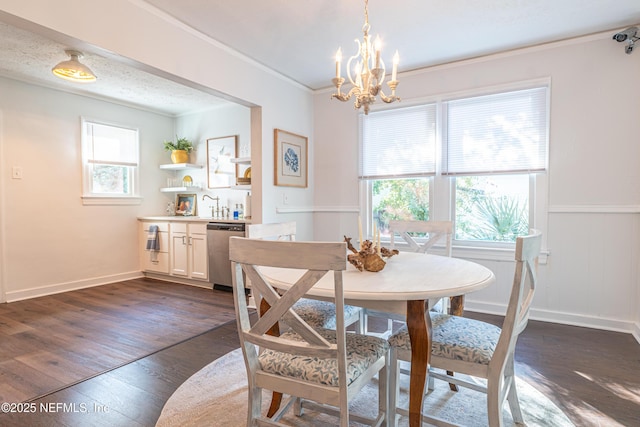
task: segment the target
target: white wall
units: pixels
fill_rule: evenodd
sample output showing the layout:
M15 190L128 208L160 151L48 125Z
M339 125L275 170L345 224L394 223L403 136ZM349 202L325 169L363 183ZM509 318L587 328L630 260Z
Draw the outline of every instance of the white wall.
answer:
M528 49L426 70L400 74L398 92L403 101L390 107L395 108L430 99L442 94L472 90L541 78L551 78L550 158L547 244L549 252L548 263L540 268L541 285L537 292L532 311L532 318L634 332L639 340L640 313L638 275L640 192L640 116L640 80L632 77L640 71L640 54L626 55L620 45L611 40L610 34L603 34L556 44ZM329 239L340 238L342 234L354 235L357 231L357 213L350 211L358 205L357 158L358 131L356 114L351 104L330 100L327 92L316 94L314 104L316 146L323 149L316 151L315 204L317 208L314 235ZM499 282L488 289L468 296L467 308L502 313L513 272L512 262L479 261L493 269ZM318 212L325 206L343 207L343 213Z
M2 185L0 192L3 196L1 241L3 245L2 264L6 297L8 301L120 280L139 275L136 217L143 213L155 213L162 204L158 183L159 175L158 166L163 156L162 141L174 131L174 120L168 117L7 79L0 78L0 110L3 118L0 130ZM140 175L142 204L130 206L87 206L82 204L81 129L80 120L82 116L139 128L141 151ZM22 167L23 179L10 179L13 166Z

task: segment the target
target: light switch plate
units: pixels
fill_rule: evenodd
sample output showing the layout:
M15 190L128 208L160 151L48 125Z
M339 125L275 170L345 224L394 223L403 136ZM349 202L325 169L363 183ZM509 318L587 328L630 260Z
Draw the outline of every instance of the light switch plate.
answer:
M17 166L13 166L12 171L12 179L22 179L23 177L23 172L22 167Z

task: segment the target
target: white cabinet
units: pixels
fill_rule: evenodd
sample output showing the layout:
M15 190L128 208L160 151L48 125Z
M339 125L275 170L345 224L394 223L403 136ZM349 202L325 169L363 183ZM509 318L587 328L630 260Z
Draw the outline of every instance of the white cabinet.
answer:
M169 240L169 222L148 222L144 221L140 223L141 261L141 270L146 271L169 274L169 253L170 249ZM146 250L146 245L149 234L149 227L152 225L157 225L159 229L158 236L160 247L158 252Z
M170 275L179 276L193 279L208 280L208 259L206 223L201 223L174 222L170 224L170 240L171 246L170 255Z

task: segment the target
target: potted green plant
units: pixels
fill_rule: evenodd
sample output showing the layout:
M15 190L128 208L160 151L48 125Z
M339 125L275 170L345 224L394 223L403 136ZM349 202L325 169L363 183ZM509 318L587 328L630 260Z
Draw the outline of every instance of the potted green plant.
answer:
M173 163L188 163L189 159L189 154L193 149L193 143L186 138L178 138L176 135L176 142L170 141L164 141L164 147L166 151L171 151L171 159Z

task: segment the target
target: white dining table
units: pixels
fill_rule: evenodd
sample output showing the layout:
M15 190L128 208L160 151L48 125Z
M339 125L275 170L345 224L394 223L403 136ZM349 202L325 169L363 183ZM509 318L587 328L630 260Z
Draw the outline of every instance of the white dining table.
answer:
M409 427L420 427L422 418L423 394L431 351L431 322L427 314L428 300L454 296L461 296L486 287L495 282L495 276L491 270L479 264L461 259L428 254L402 252L387 260L383 270L379 272L359 271L349 263L343 274L344 298L347 304L405 316L411 342L412 356L409 396ZM285 290L298 280L302 273L298 270L268 267L261 267L262 274L273 281L274 285ZM326 275L307 293L306 297L332 301L334 293L332 275Z

